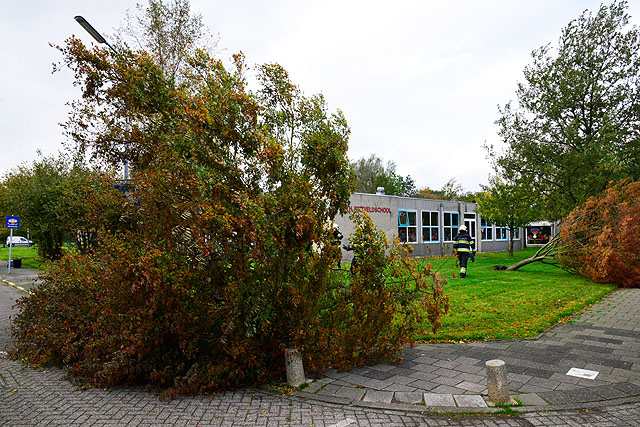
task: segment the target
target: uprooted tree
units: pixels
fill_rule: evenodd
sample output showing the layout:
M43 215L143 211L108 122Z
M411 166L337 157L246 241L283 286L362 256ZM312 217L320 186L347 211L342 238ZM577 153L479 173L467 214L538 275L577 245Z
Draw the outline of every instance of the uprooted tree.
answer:
M248 92L243 56L235 56L232 71L201 50L188 57L176 80L145 52L90 50L73 37L60 50L83 92L65 126L75 150L114 167L126 159L131 166L132 179L118 225L91 216L97 235L92 251L66 255L48 270L40 287L19 303L20 312L14 322L17 354L34 364L56 363L68 366L71 373L94 385L147 383L176 392L192 393L236 387L278 377L284 371L283 348L300 346L310 369L358 364L381 358L392 361L412 336L413 319L423 313L435 329L447 307L440 278L428 269L422 271L397 249L387 252L380 239L368 241L368 259L350 282L335 276L336 247L330 245L329 222L348 205L352 177L346 155L349 129L341 112L329 114L322 96L304 96L278 64L258 67L258 92ZM372 224L362 226L376 236ZM87 199L87 209L97 202Z
M600 196L592 197L579 207L573 210L565 220L559 234L564 244L559 248L557 258L562 268L601 283L613 283L626 287L640 287L640 218L640 181L632 182L625 180L609 188Z
M625 180L607 189L602 195L592 197L575 209L564 219L559 233L532 257L510 266L507 270L514 270L533 262L540 262L552 264L600 283L612 283L627 287L640 287L640 281L640 217L640 181L632 182Z

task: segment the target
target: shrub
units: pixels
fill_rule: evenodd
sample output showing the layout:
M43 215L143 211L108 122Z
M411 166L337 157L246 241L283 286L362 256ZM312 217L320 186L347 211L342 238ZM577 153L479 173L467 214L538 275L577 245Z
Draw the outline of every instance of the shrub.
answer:
M347 281L339 281L322 308L321 316L317 320L318 328L315 332L313 352L321 352L324 356L315 363L321 362L323 368L329 365L340 367L369 363L381 360L392 361L400 355L402 347L411 341L425 320L430 320L434 333L441 325L440 319L448 311L448 300L443 291L444 279L431 271L430 264L419 265L415 259L409 256L410 246L403 245L397 240L389 244L384 232L375 227L369 215L363 211L352 211L349 215L356 227L350 238L350 244L358 260L358 265ZM348 274L344 269L340 274Z
M130 191L115 225L113 212L89 218L98 233L89 253L69 253L46 273L43 285L20 303L14 330L17 354L36 364L54 363L68 366L73 374L94 385L149 383L173 393L197 393L238 387L281 377L284 370L283 349L294 345L303 348L310 368L353 364L394 355L405 341L419 303L428 301L427 287L432 286L434 304L430 312L436 327L444 302L441 289L428 270L407 273L408 259L387 258L381 240L370 245L370 253L349 288L337 288L330 272L337 255L326 223L347 206L352 181L346 154L349 129L341 113L328 114L322 95L304 97L281 67L269 64L260 68L258 93L247 93L242 56L235 56L235 69L231 71L202 51L194 54L180 79L166 77L148 54L125 52L111 61L102 50L89 51L73 38L61 51L83 90L83 100L77 103L66 127L79 152L115 166L127 157L134 173ZM87 198L84 207L113 206L107 193ZM400 254L402 246L391 246L391 252ZM388 276L412 282L389 282ZM372 236L380 235L367 223Z

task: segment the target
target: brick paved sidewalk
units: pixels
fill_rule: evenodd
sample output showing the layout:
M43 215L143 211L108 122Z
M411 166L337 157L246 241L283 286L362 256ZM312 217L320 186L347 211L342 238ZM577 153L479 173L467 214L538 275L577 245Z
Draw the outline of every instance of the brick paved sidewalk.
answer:
M487 406L481 396L486 395L485 361L499 359L506 361L510 389L513 396L527 406L546 407L550 405L563 405L570 407L614 399L633 399L640 394L640 289L620 289L606 297L602 301L576 316L571 323L558 325L536 340L458 344L423 344L407 350L403 364L397 366L384 364L342 372L330 371L319 377L299 395L314 396L331 401L341 399L357 403L378 402L382 404L405 403L441 408L482 408ZM596 379L585 379L567 375L571 367L598 372Z

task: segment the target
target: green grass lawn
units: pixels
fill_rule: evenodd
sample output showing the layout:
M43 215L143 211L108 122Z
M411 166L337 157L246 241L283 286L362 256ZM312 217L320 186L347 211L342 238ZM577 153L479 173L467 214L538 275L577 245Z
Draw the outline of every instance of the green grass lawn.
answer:
M12 254L11 252L12 259L21 258L23 266L29 267L41 270L45 270L46 263L39 258L37 253L37 249L35 246L29 247L18 246L12 248ZM6 261L8 260L9 256L9 247L0 247L0 259Z
M536 252L535 247L516 252L511 259L506 252L477 254L475 263L469 262L467 279L453 278L453 274L459 271L454 257L427 258L423 261L431 263L433 269L447 276L446 294L450 299L450 310L443 320L443 327L434 335L426 324L424 335L416 337L418 341L470 341L532 337L566 317L596 302L615 289L614 285L597 284L587 279L570 274L556 267L539 263L533 263L512 272L492 270L494 265L510 265L517 261L531 256Z

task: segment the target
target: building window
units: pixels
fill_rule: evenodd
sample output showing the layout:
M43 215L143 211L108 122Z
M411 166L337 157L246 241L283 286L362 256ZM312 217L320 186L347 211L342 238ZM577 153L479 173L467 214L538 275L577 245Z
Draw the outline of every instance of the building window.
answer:
M398 210L398 237L401 242L412 243L417 243L417 227L416 220L417 212L404 210Z
M500 226L496 225L495 228L495 239L498 240L508 240L508 228L504 226Z
M451 242L455 236L458 232L459 222L459 213L455 212L444 212L444 219L443 234L444 232L443 238L445 242Z
M483 241L488 241L493 240L493 227L492 225L488 225L485 219L481 219L481 237Z
M514 240L519 240L520 238L520 229L519 227L515 227L514 230Z
M421 211L422 221L422 242L439 242L439 230L438 211Z
M549 242L551 235L552 230L550 226L527 226L526 231L527 245L543 245Z

